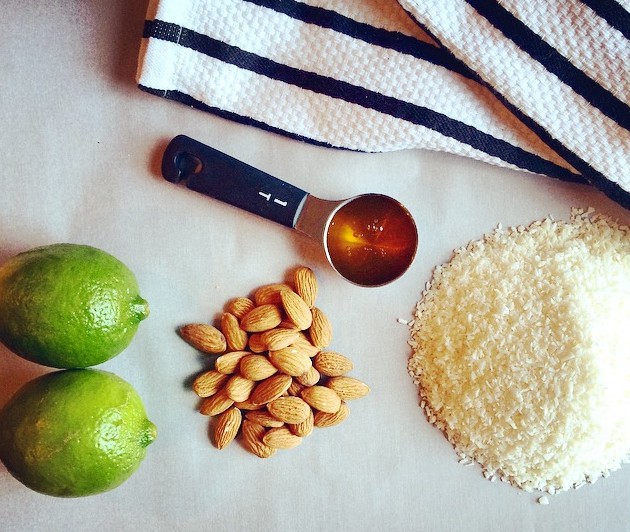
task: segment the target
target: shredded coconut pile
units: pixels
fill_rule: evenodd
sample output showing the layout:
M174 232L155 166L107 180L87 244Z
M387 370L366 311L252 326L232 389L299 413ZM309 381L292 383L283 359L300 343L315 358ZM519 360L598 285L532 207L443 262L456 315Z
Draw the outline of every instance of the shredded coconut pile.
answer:
M474 460L482 465L486 479L501 479L529 491L540 490L552 493L590 483L620 467L630 454L630 230L592 212L574 209L569 223L546 218L527 227L501 228L457 251L449 263L437 268L418 305L411 329L409 371L420 391L420 403L430 421L443 431L464 462Z

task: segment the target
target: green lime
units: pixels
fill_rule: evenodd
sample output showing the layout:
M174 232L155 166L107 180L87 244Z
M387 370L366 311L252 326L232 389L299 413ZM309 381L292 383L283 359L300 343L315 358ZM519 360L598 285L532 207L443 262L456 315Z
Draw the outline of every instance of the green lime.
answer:
M144 459L147 446L156 438L156 426L147 419L142 401L132 386L112 373L91 369L69 369L46 374L29 382L20 389L0 411L0 458L12 475L28 487L41 493L62 497L77 497L90 495L113 489L130 477Z
M102 363L118 354L128 346L136 332L139 322L148 316L148 304L140 295L137 281L133 273L121 262L110 254L91 246L72 244L54 244L33 249L15 256L0 267L0 341L17 354L28 360L44 365L59 368L87 367Z

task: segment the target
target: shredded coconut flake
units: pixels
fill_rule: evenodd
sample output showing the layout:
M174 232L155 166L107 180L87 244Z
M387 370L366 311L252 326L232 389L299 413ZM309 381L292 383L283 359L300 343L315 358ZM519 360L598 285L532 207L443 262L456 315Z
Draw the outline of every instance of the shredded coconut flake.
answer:
M413 351L407 369L420 390L420 401L429 421L443 431L460 455L481 464L487 479L496 476L527 491L539 490L551 493L581 486L618 469L630 453L630 295L630 230L592 211L573 209L570 222L556 221L549 217L525 227L500 228L456 251L449 263L436 268L417 305L409 343Z
M547 505L549 504L549 500L546 496L542 496L538 498L537 502L541 505Z

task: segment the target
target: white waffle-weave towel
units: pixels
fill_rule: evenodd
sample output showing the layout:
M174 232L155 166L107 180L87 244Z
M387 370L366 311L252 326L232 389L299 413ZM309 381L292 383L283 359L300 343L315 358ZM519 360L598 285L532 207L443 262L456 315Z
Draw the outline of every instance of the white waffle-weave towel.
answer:
M508 167L567 180L592 183L628 209L630 204L630 4L606 0L300 0L151 0L147 14L138 70L138 82L141 89L206 111L310 142L333 147L370 152L417 148L445 151Z

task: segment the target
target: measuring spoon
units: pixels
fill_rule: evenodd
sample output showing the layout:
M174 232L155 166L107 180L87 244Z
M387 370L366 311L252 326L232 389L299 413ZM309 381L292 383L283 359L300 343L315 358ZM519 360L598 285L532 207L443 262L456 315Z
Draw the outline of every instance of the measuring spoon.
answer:
M351 283L361 286L382 286L400 277L408 268L414 259L418 243L417 228L411 215L405 207L393 198L379 194L364 194L340 201L324 200L206 145L184 135L179 135L172 139L165 150L162 161L162 174L165 179L174 183L185 181L188 188L276 222L305 234L322 244L329 263L340 274Z

